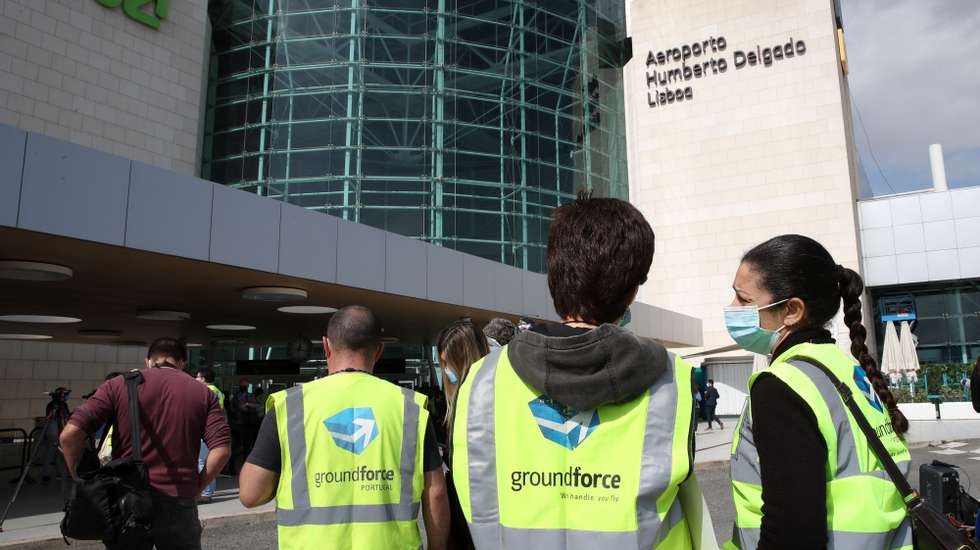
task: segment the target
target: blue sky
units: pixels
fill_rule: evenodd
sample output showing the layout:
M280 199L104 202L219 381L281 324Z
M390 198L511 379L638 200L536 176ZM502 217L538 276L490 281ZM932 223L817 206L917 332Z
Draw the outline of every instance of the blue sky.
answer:
M931 187L928 145L940 142L944 147L947 176L950 187L980 186L980 20L980 0L842 0L845 35L850 67L849 81L853 100L860 111L868 139L855 115L855 138L858 144L864 173L870 182L873 194L880 195ZM869 153L869 140L880 167L880 173Z

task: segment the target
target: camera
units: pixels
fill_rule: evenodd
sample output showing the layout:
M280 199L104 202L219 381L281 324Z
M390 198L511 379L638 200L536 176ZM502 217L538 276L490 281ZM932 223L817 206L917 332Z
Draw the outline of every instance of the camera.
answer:
M59 387L54 390L45 393L53 400L58 401L64 401L71 395L71 390L63 387Z

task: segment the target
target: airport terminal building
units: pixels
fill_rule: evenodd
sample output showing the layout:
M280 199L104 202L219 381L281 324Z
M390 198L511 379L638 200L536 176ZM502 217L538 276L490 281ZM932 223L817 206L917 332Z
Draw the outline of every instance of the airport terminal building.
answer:
M922 151L922 164L932 162L934 182L922 182L925 191L859 200L860 167L853 136L844 25L838 0L766 2L736 0L720 3L707 0L637 0L631 3L632 58L625 71L631 201L643 211L656 229L658 248L649 282L640 290L641 299L703 320L703 345L692 352L731 344L723 323L722 308L733 300L732 281L741 256L753 246L777 234L800 233L821 241L839 263L863 273L867 285L865 323L882 341L883 317L916 320L920 362L973 362L980 354L980 187L947 189L941 151ZM739 414L754 358L740 351L701 359L708 375L721 382L723 395L719 412ZM839 342L849 342L846 328L837 321L835 331Z
M658 237L653 269L631 312L630 328L685 353L729 345L721 315L739 259L748 248L778 233L799 232L820 240L841 263L864 273L869 287L868 326L880 330L881 312L914 305L922 360L973 360L980 352L980 186L860 200L849 99L844 28L835 0L752 1L648 0L621 0L492 1L436 0L155 0L138 8L112 0L5 0L0 21L0 424L26 427L45 405L44 391L63 384L81 395L96 386L106 372L133 367L156 335L182 336L192 343L194 364L216 364L225 387L242 376L279 383L307 379L324 365L316 344L331 309L358 302L376 309L387 326L386 368L415 381L439 329L458 317L555 319L546 284L544 257L550 213L581 190L632 200L650 220ZM692 360L723 384L722 413L738 413L753 358L735 353Z
M184 336L192 346L193 364L216 364L222 386L236 385L240 376L279 384L308 379L324 367L318 341L332 309L363 303L378 312L386 326L384 370L404 383L418 383L439 329L458 318L556 319L543 270L550 212L585 187L600 196L628 197L622 68L629 55L624 2L468 2L452 0L398 1L157 0L138 8L106 0L7 0L0 21L0 425L27 428L44 409L46 391L63 384L76 398L94 388L107 372L137 367L149 341L160 335ZM633 330L677 347L701 344L699 319L639 303L631 311Z

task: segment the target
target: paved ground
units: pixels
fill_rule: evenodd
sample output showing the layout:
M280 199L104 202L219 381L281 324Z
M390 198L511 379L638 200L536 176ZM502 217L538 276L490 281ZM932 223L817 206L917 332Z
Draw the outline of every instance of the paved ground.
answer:
M967 440L945 443L938 446L929 446L912 449L913 464L908 478L914 488L918 489L919 466L937 460L960 467L960 483L975 497L980 497L980 440ZM729 538L734 520L734 511L731 499L728 469L727 465L712 465L697 472L700 483L711 513L716 534L720 542Z
M209 550L276 549L275 524L267 513L264 518L260 516L232 519L221 518L210 520L205 530L203 549ZM913 466L910 476L913 486L918 486L918 466L938 459L961 468L961 481L973 496L980 496L980 439L949 442L941 445L913 449ZM727 464L709 461L700 465L697 474L710 509L715 530L720 541L729 538L734 518L734 513L731 501ZM18 550L59 550L65 547L60 540L56 542L17 545ZM704 449L698 453L717 454L713 434L699 437L698 449ZM76 548L100 548L100 545L76 543Z

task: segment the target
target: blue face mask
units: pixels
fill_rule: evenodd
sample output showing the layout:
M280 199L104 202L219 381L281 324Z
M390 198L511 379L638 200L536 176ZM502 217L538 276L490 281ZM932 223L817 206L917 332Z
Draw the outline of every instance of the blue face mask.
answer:
M754 305L746 306L731 306L724 308L725 320L727 331L736 343L744 350L764 355L770 353L776 342L780 332L784 326L774 331L761 328L759 311L784 303L789 300L782 300L762 307Z
M450 383L456 385L458 382L458 378L456 374L450 369L449 368L445 368L443 369Z

